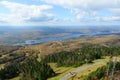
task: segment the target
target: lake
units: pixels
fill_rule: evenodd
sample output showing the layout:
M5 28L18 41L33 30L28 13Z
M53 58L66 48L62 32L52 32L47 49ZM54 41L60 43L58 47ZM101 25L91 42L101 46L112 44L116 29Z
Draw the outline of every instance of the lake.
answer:
M22 44L27 45L33 45L47 42L56 41L64 40L69 39L76 38L82 36L97 36L106 35L113 34L120 33L118 30L118 32L114 31L105 31L103 32L98 32L84 33L86 34L82 33L74 33L70 35L59 37L57 37L45 38L34 40L26 40L24 44L23 42Z

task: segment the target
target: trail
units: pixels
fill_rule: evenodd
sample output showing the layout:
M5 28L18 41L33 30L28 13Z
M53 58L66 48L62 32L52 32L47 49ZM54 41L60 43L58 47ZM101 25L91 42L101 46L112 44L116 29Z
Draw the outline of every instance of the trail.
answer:
M106 63L104 62L98 62L96 63L84 66L79 67L76 69L72 71L70 71L72 72L67 74L63 77L59 79L61 80L67 80L73 76L74 75L88 69L89 68L99 65L104 65Z

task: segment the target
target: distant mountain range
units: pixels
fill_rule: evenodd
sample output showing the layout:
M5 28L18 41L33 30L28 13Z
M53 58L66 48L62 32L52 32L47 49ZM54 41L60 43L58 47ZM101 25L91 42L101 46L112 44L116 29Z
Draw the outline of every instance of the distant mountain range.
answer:
M52 41L61 40L67 39L74 38L81 36L98 36L105 35L114 34L119 35L120 33L120 27L118 26L113 26L115 27L111 26L105 27L104 26L100 27L99 26L95 26L93 27L81 27L83 28L78 27L72 28L74 27L0 27L0 44L3 45L32 45L41 43L46 42Z

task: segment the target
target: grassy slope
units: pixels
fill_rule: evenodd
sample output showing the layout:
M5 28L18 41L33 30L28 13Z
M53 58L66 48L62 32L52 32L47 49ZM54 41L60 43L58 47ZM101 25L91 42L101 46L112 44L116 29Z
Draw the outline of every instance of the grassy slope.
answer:
M47 79L50 80L58 80L66 74L70 72L76 68L70 67L57 67L56 63L49 63L49 64L55 72L57 75L54 77Z
M35 50L38 50L39 49L41 53L41 57L45 57L43 56L51 54L56 53L62 51L67 51L72 50L78 48L80 48L84 42L86 44L87 43L94 44L109 45L110 44L111 45L115 44L113 45L118 44L120 44L119 40L119 36L115 35L106 35L108 36L103 36L97 37L99 36L91 37L82 37L74 39L67 40L61 41L50 42L34 46L27 47Z
M54 63L49 63L50 65L53 69L58 75L57 75L54 77L47 79L50 80L58 80L70 72L80 67L75 68L71 67L56 67L58 66ZM75 78L73 80L80 80L81 79L82 80L81 76L87 75L91 72L96 70L98 68L104 65L100 65L96 66L89 68L81 73L81 72L69 79L72 80L72 78ZM94 63L101 62L102 61L106 63L108 61L108 57L104 58L106 59L99 59L94 61ZM87 66L91 64L85 64L81 66Z
M69 80L73 80L71 79L76 80L84 80L84 77L88 75L90 73L96 70L100 67L104 66L104 63L103 65L99 65L86 69L86 70L79 73L69 79ZM94 61L94 63L101 62L101 61L107 63L109 59L108 58L107 56L105 59L99 59Z
M19 80L19 76L11 79L9 80Z

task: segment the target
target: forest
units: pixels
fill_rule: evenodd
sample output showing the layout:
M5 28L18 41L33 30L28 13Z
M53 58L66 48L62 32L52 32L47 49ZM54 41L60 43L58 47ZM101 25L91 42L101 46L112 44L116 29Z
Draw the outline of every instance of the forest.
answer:
M57 66L74 67L78 67L84 64L91 63L93 63L93 60L100 59L104 57L105 56L116 56L120 54L120 46L107 46L95 44L86 44L81 48L79 48L74 50L68 51L64 51L45 56L46 57L40 60L42 61L39 61L37 60L38 56L39 53L40 55L40 51L33 50L26 48L28 49L21 49L11 52L4 57L1 58L1 63L5 63L5 64L4 68L0 69L0 80L4 80L13 78L19 76L20 78L18 79L23 80L46 80L50 77L52 77L56 75L56 74L53 69L52 69L48 63L57 63ZM93 80L94 76L96 77L94 78L99 78L99 79L104 77L105 76L100 74L106 73L102 71L105 71L106 67L103 67L94 72L90 74L87 78L87 80ZM120 65L116 65L117 69L118 70L119 70L118 66L120 66ZM9 60L6 62L4 62L4 60ZM7 59L6 57L7 55Z
M57 63L58 66L70 66L77 67L83 64L88 63L92 63L93 60L102 58L104 56L110 56L119 55L120 53L120 46L107 47L105 46L97 45L93 45L89 44L91 45L86 45L81 48L71 51L65 51L58 53L57 53L50 55L46 56L42 61L48 63L52 62Z
M115 76L114 75L118 73L120 70L120 62L116 62L116 64L114 69L113 78L112 75L112 71L114 66L114 62L108 62L110 63L105 66L99 68L95 71L91 73L87 76L85 80L110 80L112 77L112 80L117 80L119 79L115 79ZM116 77L117 78L117 75Z
M28 58L24 60L25 61L21 63L13 62L5 66L5 68L0 70L0 80L4 80L9 79L15 77L19 75L20 76L20 80L45 80L49 77L51 77L55 75L55 73L51 68L50 66L45 63L38 62L35 58Z

